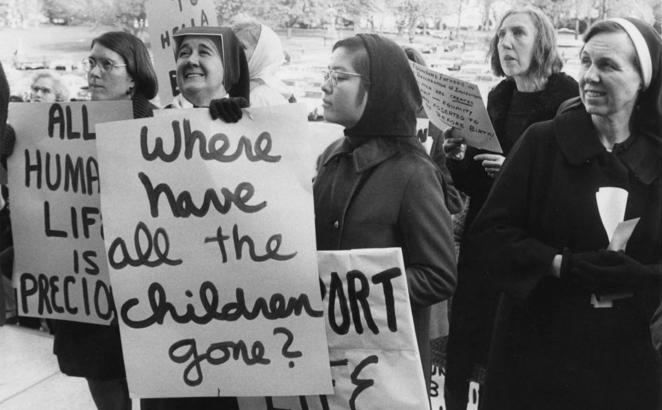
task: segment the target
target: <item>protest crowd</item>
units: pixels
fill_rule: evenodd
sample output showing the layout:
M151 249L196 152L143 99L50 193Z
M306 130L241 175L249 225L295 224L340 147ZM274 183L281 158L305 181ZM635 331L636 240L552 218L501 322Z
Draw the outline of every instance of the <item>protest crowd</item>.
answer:
M160 67L141 40L129 33L109 31L94 39L84 61L91 101L71 101L57 74L39 72L31 81L30 102L9 103L10 87L0 65L0 268L5 286L16 288L17 317L0 319L51 332L60 372L85 379L98 410L147 409L386 409L511 410L662 409L662 38L647 22L627 17L595 22L583 35L578 82L564 72L552 23L539 9L528 7L508 10L498 24L487 51L493 73L502 78L483 103L474 86L432 71L419 53L378 34L357 34L334 43L322 86L325 123L311 123L276 74L284 59L282 44L272 29L251 19L226 27L207 25L184 27L170 34L171 67ZM14 292L0 286L0 305L6 305ZM433 341L443 340L443 361L434 356ZM316 153L310 143L327 136L325 147ZM446 377L440 390L435 367Z

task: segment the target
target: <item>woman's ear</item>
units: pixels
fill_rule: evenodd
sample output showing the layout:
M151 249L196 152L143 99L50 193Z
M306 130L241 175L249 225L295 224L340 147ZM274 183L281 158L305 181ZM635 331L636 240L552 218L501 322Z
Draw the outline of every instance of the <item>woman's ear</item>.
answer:
M129 83L128 81L129 86L127 91L127 95L129 95L133 96L135 91L135 82L133 78L129 74Z

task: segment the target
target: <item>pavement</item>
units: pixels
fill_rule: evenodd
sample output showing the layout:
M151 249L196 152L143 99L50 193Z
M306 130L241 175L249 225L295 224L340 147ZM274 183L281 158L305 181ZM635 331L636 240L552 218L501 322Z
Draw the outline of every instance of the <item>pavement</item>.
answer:
M59 370L56 358L52 352L53 344L53 337L46 332L10 325L0 326L0 410L96 410L84 379L64 375ZM134 399L133 410L139 410L138 402Z

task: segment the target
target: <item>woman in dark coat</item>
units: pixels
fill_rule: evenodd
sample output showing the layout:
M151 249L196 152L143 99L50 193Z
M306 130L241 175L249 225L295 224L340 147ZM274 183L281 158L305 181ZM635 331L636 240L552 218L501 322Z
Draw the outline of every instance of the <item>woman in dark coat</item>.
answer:
M587 32L581 53L580 100L566 103L555 119L530 126L512 151L470 233L471 242L481 243L493 279L503 291L482 402L484 409L660 409L660 366L651 343L649 322L659 301L660 265L662 258L662 163L660 95L662 41L652 27L636 19L615 19L594 24ZM607 188L619 188L628 192L624 220L640 218L624 251L606 250L611 234L602 222L596 198L597 191Z
M465 410L467 403L469 382L484 383L489 348L499 293L486 277L484 265L467 241L466 232L484 203L501 164L523 132L532 123L553 118L562 101L578 95L578 87L574 79L560 72L562 63L557 53L554 26L540 10L533 8L509 10L502 19L491 42L491 66L496 76L507 76L488 95L487 110L503 151L502 155L464 146L462 138L453 137L454 131L449 132L443 146L444 152L440 153L438 141L433 150L433 157L445 156L456 187L470 197L460 248L457 291L452 300L449 339L447 347L446 404L450 410Z
M58 320L54 323L54 349L61 371L70 376L84 377L87 381L94 401L99 410L110 409L131 410L131 405L127 385L118 326L116 322L109 326L98 325ZM139 38L124 32L107 32L93 40L90 54L84 62L92 100L97 101L124 100L132 100L134 119L153 116L153 107L148 101L157 94L157 79L147 49Z
M359 248L402 247L415 328L424 373L429 380L431 365L430 361L429 330L430 305L448 298L455 288L455 259L450 216L445 206L440 173L416 139L416 113L421 104L420 93L404 51L392 41L376 35L362 34L335 43L326 79L322 87L325 120L345 126L345 137L330 145L321 156L314 186L317 244L318 250L345 250Z

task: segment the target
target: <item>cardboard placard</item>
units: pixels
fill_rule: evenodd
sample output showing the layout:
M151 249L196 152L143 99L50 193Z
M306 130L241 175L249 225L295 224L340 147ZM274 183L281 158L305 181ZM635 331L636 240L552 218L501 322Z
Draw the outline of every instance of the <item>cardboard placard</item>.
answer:
M102 324L110 323L114 315L102 234L99 195L99 173L94 132L96 123L132 118L132 106L130 101L108 102L34 103L10 103L9 120L16 132L16 145L8 163L9 188L11 192L11 215L14 244L14 285L18 291L18 307L20 315Z
M491 123L477 85L469 82L457 79L412 62L411 66L417 80L423 101L424 108L430 120L440 129L444 129L450 126L456 128L465 139L467 144L477 148L499 153L503 152Z
M176 110L160 117L99 125L97 132L103 188L102 204L106 242L130 391L139 397L183 397L328 393L332 390L322 306L317 271L310 158L305 107L291 104L251 110L239 123L231 124L211 120L207 109Z
M405 271L400 248L382 249L358 249L350 251L318 252L319 271L326 314L326 322L332 373L334 381L334 394L329 396L239 398L239 410L270 410L277 409L300 410L391 409L406 410L429 410L427 391L421 366L410 307Z

